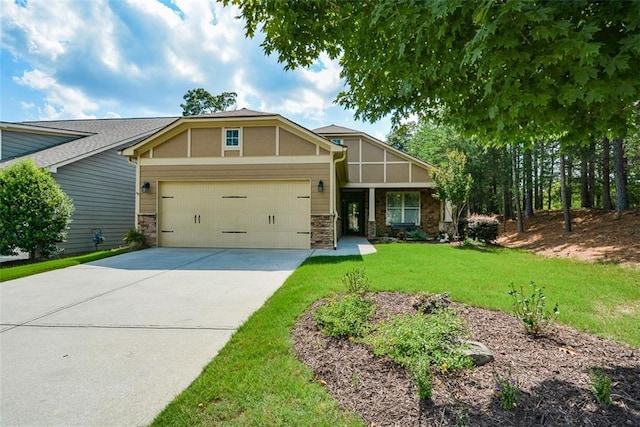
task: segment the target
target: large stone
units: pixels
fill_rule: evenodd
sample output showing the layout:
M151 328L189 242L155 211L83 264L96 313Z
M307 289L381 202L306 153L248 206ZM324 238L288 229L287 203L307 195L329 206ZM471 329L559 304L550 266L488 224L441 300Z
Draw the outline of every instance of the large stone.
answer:
M481 366L489 363L495 359L491 351L483 344L479 342L475 341L463 341L467 344L469 344L469 348L465 350L465 354L471 357L475 366Z

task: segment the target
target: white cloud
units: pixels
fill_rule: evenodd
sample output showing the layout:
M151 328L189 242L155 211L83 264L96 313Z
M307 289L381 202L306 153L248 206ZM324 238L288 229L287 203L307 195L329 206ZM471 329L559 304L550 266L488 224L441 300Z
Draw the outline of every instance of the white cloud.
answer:
M260 93L247 81L245 70L239 68L232 78L232 85L231 91L237 92L237 99L236 99L238 108L243 108L243 107L256 109L257 108L262 109L262 106L258 107L252 105L251 98L256 99L261 99Z
M308 119L320 122L325 118L325 109L329 107L327 104L326 100L315 92L308 89L303 89L297 93L297 96L293 97L293 96L281 103L274 106L275 111L280 111L286 114L298 115Z
M36 69L25 73L20 77L14 77L14 82L32 89L42 91L45 95L44 106L39 109L39 119L44 120L51 120L67 118L95 118L95 115L90 115L86 113L89 111L96 111L99 105L90 100L79 90L61 85L51 76L42 71Z
M20 29L28 41L26 45L26 52L21 52L10 45L5 46L16 56L24 56L26 53L51 60L56 60L58 56L67 52L70 43L77 39L84 22L83 17L77 13L81 10L77 2L72 4L55 1L35 2L28 2L24 8L11 0L2 0L3 16L3 33L12 29Z
M326 53L322 53L316 63L314 67L298 70L306 80L313 84L317 90L327 93L336 93L344 83L340 76L341 69L338 60L331 60ZM314 70L320 68L317 72Z
M166 54L168 65L175 75L182 79L190 81L197 84L201 84L205 81L204 74L197 64L187 58L179 56L174 50L168 50Z
M3 61L3 75L13 77L12 91L19 95L2 98L3 112L11 111L15 122L38 114L41 119L107 117L134 117L179 115L182 96L189 88L203 87L213 94L231 90L238 93L237 106L283 114L309 128L334 123L368 131L378 137L387 133L387 126L370 126L353 120L353 113L333 104L336 94L344 85L338 62L323 54L311 68L285 72L275 57L266 57L260 46L263 36L259 32L254 40L245 38L244 22L235 18L240 14L238 7L225 7L213 0L173 0L171 4L157 0L29 0L24 8L12 0L0 0L2 11L1 44L4 56L8 51L13 60ZM382 127L384 132L373 131Z

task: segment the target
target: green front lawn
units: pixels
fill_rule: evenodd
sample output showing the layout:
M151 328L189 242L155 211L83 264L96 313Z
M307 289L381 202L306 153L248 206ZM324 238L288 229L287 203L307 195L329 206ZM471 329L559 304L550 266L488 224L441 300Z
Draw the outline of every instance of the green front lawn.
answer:
M56 259L17 266L0 268L0 282L16 279L44 272L68 267L98 260L104 258L121 254L129 251L129 248L120 248L122 249L107 250L94 252L77 256Z
M308 259L263 306L233 336L229 342L196 380L163 411L153 423L158 426L199 425L255 426L262 425L330 426L362 426L357 416L338 408L336 401L313 378L313 373L295 358L289 332L296 319L315 300L343 290L341 279L346 272L357 267L364 267L376 290L448 292L455 301L493 309L509 311L511 302L508 292L510 283L527 285L532 280L546 289L549 304L559 303L561 312L560 321L579 329L639 347L640 340L640 271L609 265L588 264L575 261L544 258L519 251L503 249L480 250L455 248L447 245L390 244L377 246L378 253L363 257L322 257Z

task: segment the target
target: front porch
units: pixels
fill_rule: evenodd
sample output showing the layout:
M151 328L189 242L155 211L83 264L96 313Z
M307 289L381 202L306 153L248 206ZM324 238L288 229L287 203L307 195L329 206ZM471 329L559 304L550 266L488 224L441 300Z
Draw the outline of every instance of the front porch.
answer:
M413 188L399 187L379 188L372 187L368 188L345 188L341 189L340 205L341 229L338 234L346 236L362 236L372 239L379 237L395 235L394 225L401 224L413 224L416 229L422 230L430 237L438 236L443 218L443 204L434 197L435 192L434 188Z

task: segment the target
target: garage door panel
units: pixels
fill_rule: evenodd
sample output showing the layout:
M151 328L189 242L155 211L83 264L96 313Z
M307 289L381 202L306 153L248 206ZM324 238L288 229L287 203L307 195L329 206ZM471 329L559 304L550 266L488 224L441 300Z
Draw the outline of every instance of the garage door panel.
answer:
M309 181L245 181L241 182L160 182L159 227L172 233L161 233L160 242L161 246L198 247L286 248L310 248L310 185Z

